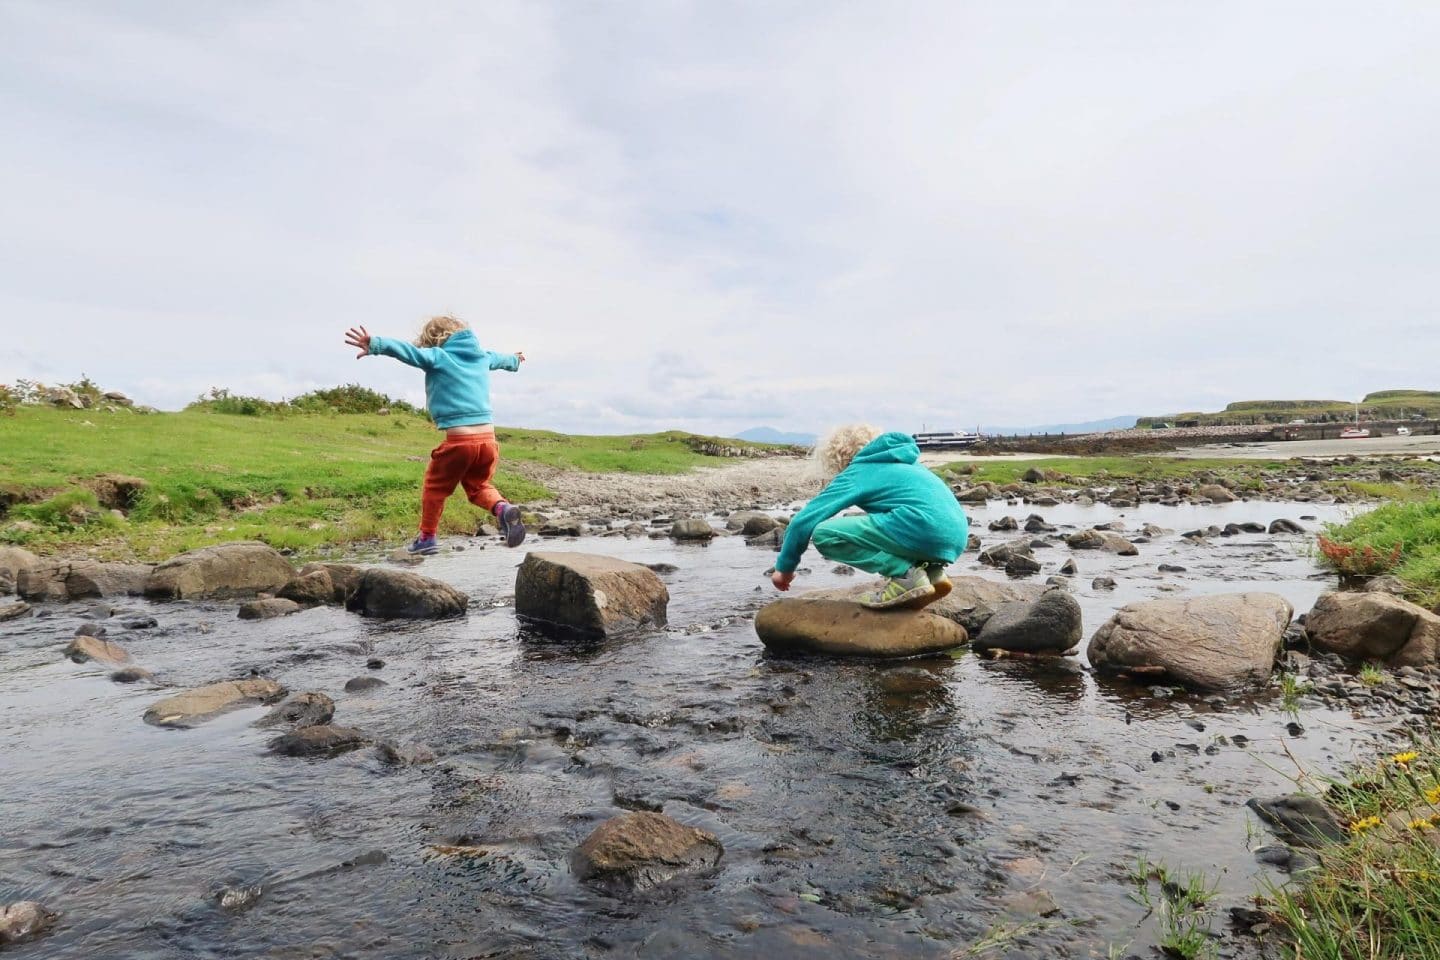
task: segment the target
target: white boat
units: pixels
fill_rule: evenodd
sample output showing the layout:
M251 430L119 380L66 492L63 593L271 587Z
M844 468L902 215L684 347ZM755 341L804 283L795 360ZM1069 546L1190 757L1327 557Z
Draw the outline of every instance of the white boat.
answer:
M1340 433L1339 438L1343 440L1369 438L1371 435L1370 430L1356 427L1347 428Z
M1411 430L1405 426L1401 426L1396 429L1396 436L1411 436Z
M981 442L983 438L980 434L949 431L942 432L924 432L911 435L921 449L947 448L972 446Z

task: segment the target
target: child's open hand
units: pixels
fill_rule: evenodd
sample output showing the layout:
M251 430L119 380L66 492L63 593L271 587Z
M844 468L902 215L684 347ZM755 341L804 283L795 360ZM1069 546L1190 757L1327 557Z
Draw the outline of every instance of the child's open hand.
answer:
M516 354L518 361L523 363L526 359L525 355L523 351L518 351Z
M346 344L358 349L357 360L369 355L371 337L363 326L362 326L357 328L351 328L347 333L345 339Z
M772 583L777 590L784 592L789 590L795 576L794 572L783 573L777 570L772 573L771 577Z

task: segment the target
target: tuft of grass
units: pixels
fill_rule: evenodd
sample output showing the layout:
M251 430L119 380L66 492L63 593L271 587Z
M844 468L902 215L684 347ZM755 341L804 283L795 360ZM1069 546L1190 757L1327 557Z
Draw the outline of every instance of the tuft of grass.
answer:
M1371 662L1366 662L1358 672L1358 678L1364 685L1373 687L1385 684L1389 679L1388 673L1380 666Z
M1440 957L1440 849L1435 841L1440 825L1440 749L1433 742L1384 757L1330 785L1325 798L1350 826L1349 840L1318 850L1319 868L1305 874L1302 882L1266 890L1271 910L1283 934L1284 956L1292 960L1323 958L1364 958L1368 960L1412 960L1419 957Z
M1395 564L1390 571L1406 584L1408 598L1427 607L1440 603L1440 497L1432 496L1422 500L1386 504L1341 524L1330 524L1325 531L1327 539L1355 551L1368 551L1387 556L1397 551Z
M1157 944L1166 955L1181 960L1207 960L1216 956L1215 938L1212 934L1213 906L1219 886L1202 872L1174 872L1162 862L1151 862L1142 855L1128 877L1134 888L1131 898L1157 916L1159 925ZM1158 890L1158 899L1151 891Z
M96 557L158 560L185 549L233 539L258 539L308 556L337 545L400 540L412 532L419 512L420 486L429 452L442 439L426 417L393 409L389 415L308 412L290 405L282 416L215 413L207 406L175 413L138 414L129 410L63 410L25 404L0 421L0 489L13 489L25 503L0 516L0 540L48 553L81 549ZM702 466L719 466L762 445L718 441L678 432L638 436L569 436L548 431L499 429L502 463L495 483L514 503L537 504L552 498L536 466L599 473L677 474ZM85 481L105 472L138 477L147 483L124 521L99 508ZM442 533L472 534L483 517L458 490L444 514ZM307 405L357 405L380 402L362 391L339 388L310 395Z
M1282 471L1288 466L1282 461L1255 460L1197 459L1146 456L1124 457L1085 457L1048 458L1035 460L969 461L946 464L938 470L955 477L964 476L972 483L990 482L1000 485L1019 481L1028 470L1037 469L1057 479L1049 482L1057 486L1105 485L1128 480L1162 480L1185 481L1202 474L1228 476L1244 489L1260 490L1266 474Z
M1311 691L1312 685L1308 681L1302 680L1295 674L1287 672L1280 675L1280 686L1282 709L1288 714L1293 716L1298 714L1300 698Z

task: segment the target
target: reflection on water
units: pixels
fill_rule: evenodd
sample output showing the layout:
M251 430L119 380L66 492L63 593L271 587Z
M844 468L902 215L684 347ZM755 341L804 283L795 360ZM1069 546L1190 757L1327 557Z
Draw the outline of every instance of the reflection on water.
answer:
M38 898L64 913L56 933L17 957L755 957L947 957L1006 919L1005 897L1035 886L1061 905L1055 924L1034 926L1009 956L1086 956L1113 943L1143 954L1154 925L1127 896L1124 873L1139 855L1218 874L1224 903L1241 903L1261 869L1246 848L1245 798L1285 788L1291 760L1335 766L1365 741L1366 731L1341 715L1316 710L1301 719L1318 734L1291 738L1272 695L1217 708L1199 697L1095 678L1079 659L1061 662L945 657L895 664L765 657L747 618L769 597L762 574L774 556L727 538L698 551L658 542L590 539L558 546L674 564L669 632L580 648L520 632L508 607L480 606L462 620L422 624L370 622L330 608L270 621L238 622L231 604L118 602L118 609L155 616L156 629L125 631L110 617L111 636L165 683L183 687L259 670L295 690L323 690L337 699L336 721L392 742L429 744L439 759L425 766L389 766L368 749L320 762L269 756L255 710L237 711L185 732L147 727L139 716L164 690L110 683L104 669L65 662L59 653L90 608L75 604L0 626L0 802L9 826L0 839L0 899ZM1180 592L1277 589L1303 610L1323 588L1300 541L1255 536L1198 548L1172 536L1144 546L1138 558L1075 554L1083 574L1074 580L1088 635L1122 602ZM616 900L577 884L566 866L571 849L602 819L630 809L654 809L717 833L727 849L717 875L638 899ZM424 571L485 599L508 596L519 555L477 546L427 561ZM1194 525L1317 512L1313 507L1236 504L1192 512ZM1106 507L1044 509L1052 523L1104 522L1116 515ZM342 689L377 656L386 687L349 695ZM1126 510L1126 522L1182 527L1174 510ZM854 579L817 571L805 585L843 585ZM1064 546L1041 552L1049 570L1072 555ZM1089 589L1099 574L1121 581L1115 592ZM1159 577L1159 562L1184 564L1187 574ZM976 510L977 526L1005 508Z

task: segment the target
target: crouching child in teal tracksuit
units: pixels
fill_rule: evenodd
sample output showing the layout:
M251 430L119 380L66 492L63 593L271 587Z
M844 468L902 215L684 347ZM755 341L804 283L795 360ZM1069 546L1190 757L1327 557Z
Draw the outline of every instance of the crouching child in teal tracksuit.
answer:
M952 585L945 571L968 545L968 520L950 489L935 474L918 463L919 450L914 438L898 432L882 433L863 425L852 425L836 430L817 446L815 456L823 471L834 479L790 521L771 580L782 592L790 588L802 555L811 541L823 557L887 578L881 587L857 598L862 605L877 609L922 607L948 594ZM854 506L865 511L864 515L839 517L835 515Z

